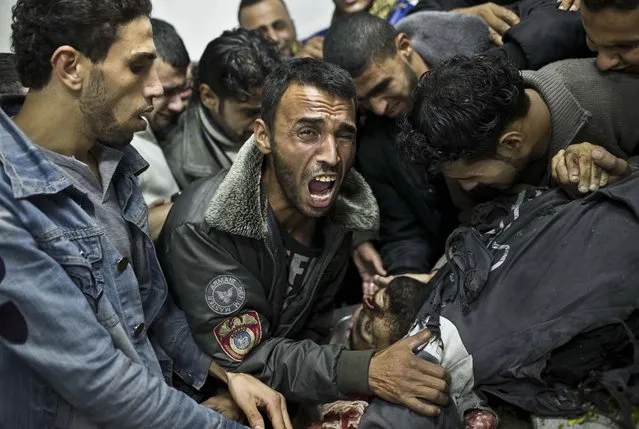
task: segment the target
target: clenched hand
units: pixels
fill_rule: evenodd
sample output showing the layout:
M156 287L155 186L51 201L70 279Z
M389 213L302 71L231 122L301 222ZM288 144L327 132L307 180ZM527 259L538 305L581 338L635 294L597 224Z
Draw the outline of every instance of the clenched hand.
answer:
M440 413L439 406L446 405L449 399L447 394L449 375L443 367L426 361L416 356L413 351L430 340L432 334L427 330L423 330L413 336L403 339L374 355L371 361L369 369L369 387L377 397L396 404L402 405L418 413L429 416L434 416Z
M602 147L586 142L568 146L567 150L562 150L553 157L551 166L553 179L570 195L575 198L587 193L595 191L607 185L615 182L631 174L631 168L626 160L616 157Z
M465 8L453 9L453 12L475 15L483 19L488 24L491 40L497 46L503 46L502 36L513 26L519 23L520 19L514 12L502 6L492 3L485 3L476 6Z

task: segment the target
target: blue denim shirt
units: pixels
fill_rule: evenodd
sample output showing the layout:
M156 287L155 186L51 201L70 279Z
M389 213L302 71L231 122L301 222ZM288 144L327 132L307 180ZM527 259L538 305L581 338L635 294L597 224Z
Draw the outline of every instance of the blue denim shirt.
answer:
M113 182L124 218L128 221L132 235L132 256L137 265L126 264L107 239L108 233L95 219L93 206L82 192L73 186L68 178L0 111L0 254L6 265L6 277L0 284L0 296L15 303L26 318L29 334L26 343L19 345L0 339L0 427L28 429L113 427L118 428L238 428L243 427L196 403L167 384L165 378L172 370L198 389L205 381L211 359L202 353L193 340L184 315L171 300L148 233L147 209L137 184L136 174L148 165L131 146L126 148Z

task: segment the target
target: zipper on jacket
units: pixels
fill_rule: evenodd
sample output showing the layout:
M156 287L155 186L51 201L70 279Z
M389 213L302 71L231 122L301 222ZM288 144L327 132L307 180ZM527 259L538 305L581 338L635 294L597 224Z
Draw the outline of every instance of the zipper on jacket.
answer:
M339 227L338 229L336 238L333 242L333 246L329 252L323 254L323 258L320 264L317 264L308 276L309 282L309 286L312 285L311 292L311 299L307 300L306 304L303 309L303 310L298 313L298 317L290 324L287 333L294 327L296 326L299 321L315 302L315 298L317 297L317 290L319 286L323 275L326 268L341 245L345 235Z
M345 235L341 228L336 227L337 231L336 238L332 240L333 246L329 252L323 252L321 261L316 265L308 276L311 294L311 299L308 299L303 309L298 313L298 317L290 323L288 329L281 335L285 336L289 334L292 329L315 302L315 298L317 294L317 289L321 280L322 275L334 255L341 245ZM275 244L272 243L276 229L272 224L271 214L267 214L267 223L270 233L265 240L267 252L271 257L275 268L276 274L273 279L272 286L273 290L278 287L277 283L279 279L281 270L275 257L274 252L270 246ZM281 309L278 318L278 328L281 318ZM302 290L307 286L304 284Z

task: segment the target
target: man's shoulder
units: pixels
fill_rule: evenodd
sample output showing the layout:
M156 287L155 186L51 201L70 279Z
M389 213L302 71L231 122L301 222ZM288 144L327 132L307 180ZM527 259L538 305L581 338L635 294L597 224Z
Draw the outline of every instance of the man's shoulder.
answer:
M579 59L568 59L551 63L536 71L525 71L523 76L529 80L533 79L552 80L562 83L571 93L593 92L604 96L608 91L611 96L623 97L625 94L620 92L610 93L613 88L619 88L623 87L634 88L639 88L639 74L630 73L615 71L601 71L596 67L596 58L583 58ZM636 89L630 93L634 96L639 89Z
M204 178L196 181L183 190L179 197L175 201L165 225L164 229L169 231L185 224L190 224L198 228L203 228L208 229L206 222L206 213L212 199L226 175L227 171L223 171L217 175Z

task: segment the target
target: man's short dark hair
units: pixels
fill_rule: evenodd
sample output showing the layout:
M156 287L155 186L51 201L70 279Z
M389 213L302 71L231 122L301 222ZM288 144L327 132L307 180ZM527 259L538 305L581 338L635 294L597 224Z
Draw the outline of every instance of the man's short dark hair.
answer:
M262 86L267 76L280 62L279 51L276 44L261 32L256 30L239 29L226 31L208 44L198 64L198 82L209 86L216 95L221 98L232 98L238 101L247 101L251 96L253 88Z
M190 63L190 57L182 39L172 25L165 21L152 17L151 22L153 33L153 38L159 58L171 65L174 69L183 74L185 74Z
M12 35L12 47L16 55L17 69L23 85L28 88L41 89L49 82L52 69L50 61L52 55L59 46L68 45L78 50L93 62L99 62L105 59L111 46L116 40L118 27L142 16L149 16L152 9L151 0L18 0L13 8Z
M598 12L607 9L617 9L623 11L631 11L639 8L639 0L582 0L587 9L592 12Z
M245 8L258 4L266 0L241 0L238 10L238 23L242 24L241 23L241 18L240 20L241 15L241 11ZM290 16L290 12L289 14L288 8L284 0L278 0L283 6L289 16Z
M390 341L394 343L405 336L414 322L422 306L428 299L433 289L433 285L428 283L423 283L410 277L398 276L390 282L386 290L388 307L386 311L390 314Z
M284 62L267 77L262 94L261 117L271 132L273 132L277 110L281 99L286 90L293 84L299 84L305 86L311 86L341 99L352 100L356 109L357 96L355 84L349 75L342 69L332 64L312 58L296 58Z
M15 55L11 53L0 53L0 95L5 94L17 94L22 93L23 89L16 67L16 62Z
M324 60L342 67L354 78L359 77L370 65L374 60L386 58L396 55L397 50L395 42L396 30L388 23L382 19L366 12L360 12L342 17L332 24L325 37L323 48Z
M496 155L499 138L506 126L513 121L526 115L531 101L525 93L524 82L521 73L509 60L494 56L479 55L471 58L458 56L443 62L429 71L422 77L413 93L414 104L413 109L400 123L402 130L398 142L413 160L419 164L434 166L440 163L463 159L470 160L485 159Z

